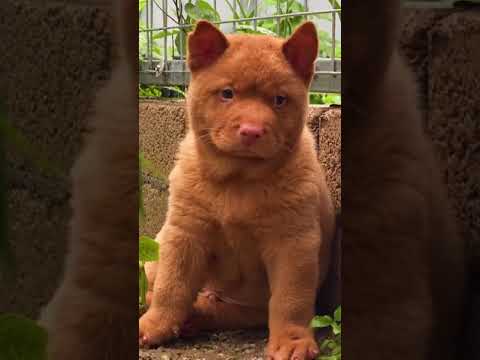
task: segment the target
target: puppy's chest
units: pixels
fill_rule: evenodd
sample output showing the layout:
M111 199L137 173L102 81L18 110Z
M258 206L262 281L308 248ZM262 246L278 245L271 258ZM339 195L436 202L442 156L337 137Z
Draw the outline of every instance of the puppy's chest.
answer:
M214 216L222 228L226 237L235 237L240 232L251 232L262 222L268 219L268 209L273 207L267 190L260 186L252 187L237 185L219 189L215 198Z

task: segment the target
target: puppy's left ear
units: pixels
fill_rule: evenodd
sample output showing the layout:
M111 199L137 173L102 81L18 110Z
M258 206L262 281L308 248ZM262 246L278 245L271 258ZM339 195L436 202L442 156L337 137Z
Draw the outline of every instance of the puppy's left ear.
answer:
M317 32L315 26L312 22L308 21L299 26L295 31L285 42L282 49L283 53L290 64L297 74L309 85L314 72L314 63L318 53L318 43Z
M187 58L189 67L192 72L199 70L212 64L220 58L229 45L225 36L216 26L205 20L200 20L195 27L194 31L188 35L188 45Z

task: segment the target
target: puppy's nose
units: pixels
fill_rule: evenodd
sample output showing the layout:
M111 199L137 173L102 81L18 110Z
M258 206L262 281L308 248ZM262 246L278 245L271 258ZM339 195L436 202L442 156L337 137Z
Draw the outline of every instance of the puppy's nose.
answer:
M265 130L263 127L255 125L254 125L245 124L240 126L239 133L241 140L241 141L244 145L249 146L253 144L265 134Z

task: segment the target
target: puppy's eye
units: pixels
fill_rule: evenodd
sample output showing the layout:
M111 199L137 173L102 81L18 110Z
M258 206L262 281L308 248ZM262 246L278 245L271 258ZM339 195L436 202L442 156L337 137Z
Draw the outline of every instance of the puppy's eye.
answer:
M287 99L285 96L282 96L278 95L274 97L274 106L276 107L280 107L284 105L286 103Z
M234 95L233 89L229 88L226 88L222 90L220 95L221 95L222 100L228 101L232 99L233 99Z

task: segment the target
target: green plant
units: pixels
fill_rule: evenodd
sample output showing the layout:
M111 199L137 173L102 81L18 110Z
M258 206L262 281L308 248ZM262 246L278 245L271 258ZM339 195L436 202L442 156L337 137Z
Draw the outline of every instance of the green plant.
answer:
M318 360L341 360L341 305L335 311L332 318L330 315L316 316L312 319L310 326L313 328L324 328L329 327L332 332L332 336L323 341L320 345L321 356L319 354Z
M146 305L146 295L148 288L148 284L145 269L145 263L158 260L159 247L157 242L153 239L147 236L143 235L139 237L139 304L140 308L144 308Z
M8 314L4 314L0 316L0 359L5 360L47 360L47 354L46 350L48 337L46 330L33 321L21 315Z
M177 86L167 86L149 85L139 84L139 98L160 98L164 97L169 98L186 98L185 87Z
M339 94L330 93L310 92L309 95L310 100L310 104L317 105L341 105L341 95Z
M268 29L274 32L277 32L279 36L286 37L292 34L294 29L305 19L301 16L286 16L288 17L283 17L278 20L274 19L265 20L260 22L260 26ZM278 8L277 5L277 0L267 0L266 3L271 6L275 9L274 15L286 15L298 12L304 12L305 10L304 6L299 1L295 0L280 0Z

